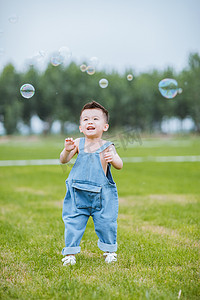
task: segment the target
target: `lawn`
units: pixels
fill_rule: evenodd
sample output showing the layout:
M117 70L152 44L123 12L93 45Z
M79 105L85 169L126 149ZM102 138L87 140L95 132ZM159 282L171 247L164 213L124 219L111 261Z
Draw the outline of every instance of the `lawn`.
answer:
M106 264L98 247L92 219L89 220L85 233L81 242L81 253L77 255L77 263L73 266L63 267L61 261L62 257L61 251L64 246L64 225L62 219L62 202L66 191L65 180L72 166L46 166L0 167L1 231L1 299L137 299L161 299L165 300L176 299L199 299L200 289L199 265L200 249L199 235L200 229L200 162L184 162L166 163L144 162L142 163L124 163L123 169L119 171L113 169L113 176L117 184L119 195L118 241L118 261L113 264ZM118 143L118 151L122 157L144 156L193 155L200 155L200 139L192 137L187 138L143 139L141 145L137 143L130 143L126 145ZM43 139L36 137L26 138L17 137L10 139L0 138L0 160L15 159L58 158L63 146L63 138L47 138Z

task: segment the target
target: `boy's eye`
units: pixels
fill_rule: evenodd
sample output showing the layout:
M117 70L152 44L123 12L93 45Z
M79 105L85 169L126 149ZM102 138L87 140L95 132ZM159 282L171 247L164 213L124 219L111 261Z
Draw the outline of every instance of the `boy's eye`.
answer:
M83 121L87 121L89 119L85 118L84 117Z
M98 118L94 118L94 120L98 120Z

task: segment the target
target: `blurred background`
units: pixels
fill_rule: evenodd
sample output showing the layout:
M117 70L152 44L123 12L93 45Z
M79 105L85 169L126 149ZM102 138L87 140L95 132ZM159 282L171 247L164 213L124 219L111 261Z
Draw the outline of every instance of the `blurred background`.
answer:
M95 99L107 108L110 114L110 128L114 129L123 128L132 128L148 134L163 133L200 133L200 37L199 33L200 23L200 0L154 0L100 1L84 0L66 1L62 0L52 1L0 0L0 135L61 134L75 133L78 129L80 110L85 103ZM176 79L177 88L168 99L158 89L159 82L166 78ZM170 90L175 88L168 86Z

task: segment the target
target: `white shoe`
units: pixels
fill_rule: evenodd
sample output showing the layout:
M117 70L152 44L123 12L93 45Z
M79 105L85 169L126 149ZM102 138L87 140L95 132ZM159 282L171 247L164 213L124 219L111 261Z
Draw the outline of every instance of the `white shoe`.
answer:
M70 255L66 256L62 259L63 265L64 266L68 265L72 265L76 264L76 259L74 255Z
M114 252L111 253L107 252L103 254L104 258L105 258L105 262L108 263L114 262L117 261L117 254Z

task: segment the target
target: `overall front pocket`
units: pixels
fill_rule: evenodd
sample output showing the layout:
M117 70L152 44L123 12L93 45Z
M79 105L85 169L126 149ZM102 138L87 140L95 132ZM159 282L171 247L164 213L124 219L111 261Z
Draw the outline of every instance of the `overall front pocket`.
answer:
M101 208L101 191L102 187L90 182L87 182L78 180L72 182L72 187L74 191L74 194L76 206L78 208L92 208L98 210L102 209Z

